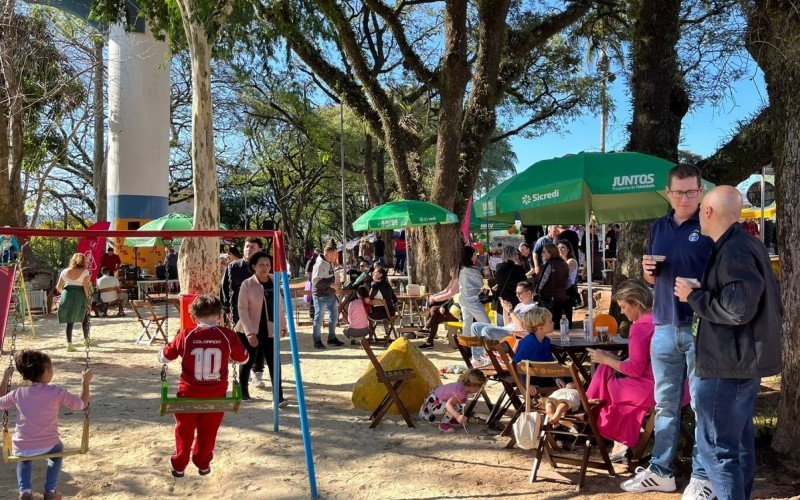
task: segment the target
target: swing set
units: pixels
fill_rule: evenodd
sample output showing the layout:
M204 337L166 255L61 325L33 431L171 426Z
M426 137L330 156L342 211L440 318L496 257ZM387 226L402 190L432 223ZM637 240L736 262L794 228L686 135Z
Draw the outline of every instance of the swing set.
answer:
M19 456L11 454L12 446L12 437L8 426L9 420L9 410L4 410L2 420L2 441L3 445L2 456L3 464L16 463L22 461L49 459L87 453L89 449L90 406L88 403L83 410L84 414L80 448L65 448L62 452L23 456ZM8 352L9 366L13 366L16 352L16 342L18 334L19 322L16 313L13 317L10 348ZM4 266L6 272L10 271L9 290L15 284L15 275L19 275L21 280L23 270L22 257L25 244L19 254L19 260L13 265ZM85 350L85 369L90 369L90 343L87 340ZM11 390L11 380L9 380L7 387L3 388L7 395ZM11 317L9 304L7 302L4 307ZM23 280L21 285L22 293L26 293ZM2 321L3 331L4 335L6 323ZM12 293L8 293L9 302Z
M148 230L60 230L18 228L4 228L4 233L14 235L19 239L35 236L52 237L122 238L129 237L154 237L193 238L202 237L227 238L253 236L271 238L273 243L274 300L275 312L279 309L281 297L280 288L286 291L283 295L295 380L295 385L306 464L309 480L311 498L316 499L318 495L302 376L300 366L295 324L286 262L284 240L282 231L262 230L192 230L170 231ZM170 397L166 363L161 370L160 414L177 413L238 412L243 398L239 384L236 367L234 363L231 372L232 386L231 395L223 398L199 399ZM8 428L8 411L3 414L3 459L5 463L67 456L87 453L89 449L89 405L84 410L84 424L80 448L66 450L60 453L21 457L11 455L11 438ZM274 369L272 380L280 380L280 325L276 320L274 336ZM273 383L273 431L279 432L279 386ZM10 358L13 363L17 332L16 319L12 330ZM87 344L85 364L89 367L89 348ZM0 316L0 326L4 326L0 334L4 333L5 326Z

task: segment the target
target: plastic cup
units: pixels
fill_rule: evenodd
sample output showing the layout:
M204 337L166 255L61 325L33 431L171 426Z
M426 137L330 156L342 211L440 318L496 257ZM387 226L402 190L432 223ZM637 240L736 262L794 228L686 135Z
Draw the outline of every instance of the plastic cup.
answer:
M678 277L677 276L676 281L683 281L687 283L693 288L700 288L701 284L698 280L693 278L688 278ZM680 301L682 302L686 302L686 300L681 299Z
M650 255L650 257L655 263L655 267L652 272L651 271L652 276L656 277L660 276L662 268L662 263L666 260L666 256L662 255Z

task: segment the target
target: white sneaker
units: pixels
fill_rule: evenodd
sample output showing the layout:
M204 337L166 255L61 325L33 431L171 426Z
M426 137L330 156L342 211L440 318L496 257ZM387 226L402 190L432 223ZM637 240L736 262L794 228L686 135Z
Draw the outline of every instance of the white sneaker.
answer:
M716 500L717 496L714 491L712 483L708 480L698 479L700 478L691 477L690 481L683 493L682 500Z
M259 381L259 382L255 384L255 388L260 389L267 389L267 388L266 384L262 381Z
M674 475L663 477L648 469L641 467L636 467L636 476L621 483L620 486L622 490L629 492L645 492L652 491L671 492L676 490Z

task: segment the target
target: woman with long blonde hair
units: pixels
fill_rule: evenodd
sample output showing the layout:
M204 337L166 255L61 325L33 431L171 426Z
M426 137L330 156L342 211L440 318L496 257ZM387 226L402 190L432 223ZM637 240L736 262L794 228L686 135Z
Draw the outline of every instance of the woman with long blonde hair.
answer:
M75 253L70 259L68 267L60 275L56 287L61 296L58 309L58 319L60 324L66 324L67 352L76 350L72 343L72 336L74 323L81 322L85 345L89 346L89 306L91 302L90 273L86 264L86 256L81 253Z

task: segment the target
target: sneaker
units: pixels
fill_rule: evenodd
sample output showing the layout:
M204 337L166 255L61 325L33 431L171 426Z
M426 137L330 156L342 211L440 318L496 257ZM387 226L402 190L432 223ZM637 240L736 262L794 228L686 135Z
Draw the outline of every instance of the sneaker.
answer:
M178 478L183 478L185 474L185 472L183 471L178 471L174 469L170 468L171 473L173 477Z
M416 332L408 332L410 333L406 333L402 336L406 339L411 340L419 338Z
M439 430L442 432L453 432L456 430L456 426L450 423L441 423L439 426Z
M435 346L433 345L435 344L426 342L421 344L417 347L420 349L431 349Z
M19 499L22 500L32 500L32 493L30 492L20 492L19 495Z
M343 346L344 344L344 342L343 342L337 338L333 338L328 340L328 345L339 346Z
M44 500L61 500L63 495L59 492L55 491L46 491L48 492L44 492L43 497Z
M318 349L326 349L326 346L320 341L314 341L314 342L313 346Z
M74 352L76 349L72 343L68 343L67 348L66 347L67 352Z
M676 490L674 475L670 475L666 477L661 476L647 468L636 467L636 475L632 478L625 481L620 484L621 489L628 492L645 492L652 491L671 492Z
M279 401L278 406L279 408L283 408L289 405L289 400L285 398L284 398Z
M211 468L210 466L206 469L202 470L198 470L199 475L201 476L205 476L210 474L211 472Z
M683 493L682 500L716 500L717 496L714 491L712 484L709 480L691 477L690 481Z
M255 384L255 388L260 389L266 390L267 388L266 384L262 381L260 381Z

